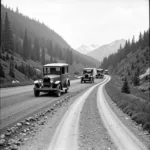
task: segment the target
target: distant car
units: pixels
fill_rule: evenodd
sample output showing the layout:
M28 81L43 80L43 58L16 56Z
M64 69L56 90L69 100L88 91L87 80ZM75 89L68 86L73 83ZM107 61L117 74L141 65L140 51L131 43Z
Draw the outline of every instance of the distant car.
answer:
M96 79L97 78L103 78L104 77L103 70L104 69L97 69Z
M104 74L107 74L108 76L108 70L104 70Z
M87 81L91 81L90 82L94 83L94 79L96 78L96 68L84 68L83 70L83 74L81 78L81 83L85 82L84 83Z
M70 80L68 76L69 68L68 64L62 63L50 63L52 64L47 64L43 66L43 79L41 80L36 80L34 83L34 93L35 97L38 97L40 93L41 92L45 92L49 93L54 92L58 97L61 96L61 92L66 92L67 94L70 84Z

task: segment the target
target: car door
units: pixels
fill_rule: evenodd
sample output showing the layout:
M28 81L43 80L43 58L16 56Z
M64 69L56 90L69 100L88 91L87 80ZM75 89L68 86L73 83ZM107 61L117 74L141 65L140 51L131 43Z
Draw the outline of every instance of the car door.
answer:
M61 67L61 78L62 86L64 87L66 81L68 77L68 66L65 66Z

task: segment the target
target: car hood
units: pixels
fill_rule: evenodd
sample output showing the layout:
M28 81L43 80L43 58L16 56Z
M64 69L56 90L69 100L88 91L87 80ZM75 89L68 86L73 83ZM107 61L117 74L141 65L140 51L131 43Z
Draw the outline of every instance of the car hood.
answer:
M52 78L50 79L58 78L61 76L59 75L45 75L44 78Z

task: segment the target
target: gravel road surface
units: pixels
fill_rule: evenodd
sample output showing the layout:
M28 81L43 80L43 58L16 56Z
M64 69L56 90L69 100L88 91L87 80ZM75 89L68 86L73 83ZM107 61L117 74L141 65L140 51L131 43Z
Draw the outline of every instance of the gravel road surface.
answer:
M49 150L60 150L58 149L67 150L77 150L78 148L78 128L80 116L80 113L82 109L82 107L85 101L89 95L94 89L95 87L99 85L98 83L90 88L81 96L72 104L64 116L59 125L52 140L48 149Z
M109 101L103 86L109 81L110 77L105 75L105 79L96 79L94 84L88 83L81 84L79 80L72 81L69 93L65 94L58 98L53 95L42 94L37 98L34 97L33 90L33 86L24 87L10 88L6 89L1 100L1 106L0 131L5 131L9 126L9 130L3 134L1 134L0 141L0 149L38 150L107 150L147 150L149 149L145 146L149 144L144 145L142 141L137 138L132 130L128 130L130 123L127 123L128 127L122 123L122 118L121 121L119 115L124 116L124 115L120 113L116 107L110 107L112 103L110 98ZM10 91L10 95L6 95L6 91ZM144 140L148 143L149 139ZM137 131L137 134L142 133ZM10 130L12 134L10 136ZM20 90L22 91L20 94ZM119 112L119 114L115 115Z

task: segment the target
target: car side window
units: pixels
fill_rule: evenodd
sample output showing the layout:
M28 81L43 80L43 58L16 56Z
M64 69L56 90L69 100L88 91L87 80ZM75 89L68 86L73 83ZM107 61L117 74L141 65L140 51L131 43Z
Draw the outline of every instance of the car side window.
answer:
M65 69L65 74L69 73L68 72L68 66L66 66Z
M62 67L62 74L65 74L65 67Z
M46 74L48 73L47 69L48 70L46 67Z

